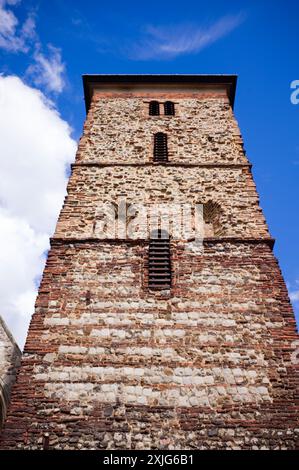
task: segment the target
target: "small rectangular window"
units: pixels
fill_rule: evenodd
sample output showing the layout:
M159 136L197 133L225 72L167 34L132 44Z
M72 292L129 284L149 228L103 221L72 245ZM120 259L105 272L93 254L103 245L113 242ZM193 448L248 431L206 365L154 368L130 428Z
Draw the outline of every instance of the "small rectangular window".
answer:
M157 162L164 162L168 161L168 154L167 135L164 133L160 132L154 135L154 161Z
M148 264L149 262L148 274L149 278L148 283L150 289L156 290L171 289L171 272L170 249L170 244L169 235L165 232L158 230L157 237L153 236L150 240L149 247Z
M166 101L164 104L164 113L165 115L169 115L174 116L175 114L175 110L174 103L170 101Z
M151 101L149 104L149 115L152 116L156 116L160 115L160 109L159 102L157 101Z

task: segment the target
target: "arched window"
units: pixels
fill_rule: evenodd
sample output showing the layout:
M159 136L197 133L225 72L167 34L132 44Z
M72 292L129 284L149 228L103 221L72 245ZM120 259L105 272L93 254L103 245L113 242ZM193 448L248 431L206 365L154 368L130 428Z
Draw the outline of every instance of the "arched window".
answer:
M160 114L159 103L158 101L151 101L149 104L149 115L154 116L156 116Z
M222 228L221 219L222 211L219 204L210 200L206 203L203 206L204 231L204 238L211 237L219 237L224 235L223 226Z
M148 264L148 283L149 289L156 290L162 290L171 288L171 268L170 249L170 245L169 234L165 231L160 229L153 232L152 231L149 245Z
M160 132L155 134L154 139L154 153L153 157L155 162L163 162L168 161L168 156L167 139L167 135L164 133Z
M175 115L175 110L174 103L170 101L166 101L164 104L164 114L167 115Z

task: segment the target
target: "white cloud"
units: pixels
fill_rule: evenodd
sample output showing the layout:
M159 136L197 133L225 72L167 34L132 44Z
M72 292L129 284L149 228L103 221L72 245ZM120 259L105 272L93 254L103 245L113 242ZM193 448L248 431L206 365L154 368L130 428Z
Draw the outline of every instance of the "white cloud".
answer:
M37 34L35 28L36 28L35 15L32 11L27 17L27 18L22 26L21 33L24 38L33 39L37 39Z
M299 290L298 288L293 290L288 285L290 300L293 302L298 302L299 300ZM299 280L296 280L295 282L298 287L299 285Z
M31 11L21 26L14 12L9 7L21 2L21 0L0 0L0 48L8 52L17 53L15 52L29 53L33 62L27 69L26 74L36 86L44 87L45 91L59 93L61 93L65 85L65 65L62 60L61 50L49 43L47 53L42 51L42 47L36 29L36 17L35 12Z
M156 27L152 26L148 26L145 31L145 37L140 40L140 42L130 47L129 54L131 58L139 60L160 59L168 59L176 57L183 54L194 53L198 52L207 47L239 26L244 19L244 14L225 16L213 24L201 26L190 24L184 24L173 26L162 26Z
M9 52L28 52L32 41L36 37L35 24L35 16L31 12L21 27L19 22L12 10L6 7L14 6L21 1L18 0L0 0L0 48L1 48Z
M65 65L62 61L61 53L60 49L57 48L50 44L48 47L49 53L48 57L39 51L39 50L35 52L34 57L35 63L30 66L27 70L27 75L32 77L34 83L39 86L41 85L45 87L48 91L52 92L61 93L65 85L65 81L64 77L65 71Z
M45 261L44 254L49 245L48 241L54 230L59 211L63 201L67 179L65 169L74 158L76 143L70 136L71 131L67 123L63 121L49 100L39 91L24 84L19 78L11 76L7 77L0 76L0 159L1 175L0 198L0 312L21 346L23 345L29 321L33 310L36 293L36 279L41 275Z
M23 0L0 0L0 6L2 6L6 4L9 5L15 5L21 2Z

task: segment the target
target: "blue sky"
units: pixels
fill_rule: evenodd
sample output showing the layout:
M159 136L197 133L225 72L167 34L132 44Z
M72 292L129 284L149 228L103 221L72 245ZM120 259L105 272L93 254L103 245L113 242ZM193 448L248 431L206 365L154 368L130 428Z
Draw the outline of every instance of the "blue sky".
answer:
M272 236L277 239L275 249L299 319L299 286L298 241L299 235L298 202L299 146L298 136L299 106L291 103L291 82L299 79L298 54L298 24L299 4L296 0L278 1L196 1L106 2L63 0L40 1L26 0L0 0L0 11L8 12L8 16L0 18L0 58L3 77L18 76L27 87L38 89L53 102L47 106L60 114L59 127L68 122L72 129L65 131L68 145L71 139L79 140L85 115L81 75L85 73L173 73L238 74L238 81L235 111L243 136L248 157L253 164L253 173L263 208ZM46 234L51 230L42 228L41 233ZM69 157L65 157L64 163L69 163Z

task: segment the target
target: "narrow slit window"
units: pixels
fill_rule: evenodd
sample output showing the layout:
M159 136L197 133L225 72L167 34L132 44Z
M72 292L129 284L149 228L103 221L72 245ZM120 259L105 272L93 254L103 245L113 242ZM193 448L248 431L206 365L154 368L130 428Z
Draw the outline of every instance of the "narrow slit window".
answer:
M154 161L157 162L164 162L168 161L168 154L167 135L164 133L160 132L154 135Z
M164 113L165 115L174 116L175 114L175 110L174 103L170 101L166 101L164 104Z
M148 281L149 289L156 290L163 290L171 288L171 270L170 247L170 242L168 233L159 229L151 235L149 246L148 265Z
M151 101L149 104L149 115L152 116L156 116L160 115L160 111L159 102L157 101Z

